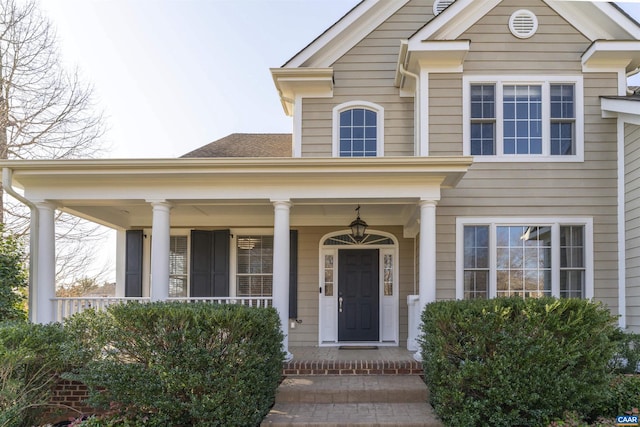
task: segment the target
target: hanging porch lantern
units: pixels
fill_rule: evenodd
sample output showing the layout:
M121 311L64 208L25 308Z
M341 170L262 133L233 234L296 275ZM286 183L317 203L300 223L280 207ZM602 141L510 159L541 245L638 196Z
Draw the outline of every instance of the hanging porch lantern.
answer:
M368 226L367 223L360 218L360 204L356 209L357 214L357 218L351 222L350 226L351 230L351 234L353 238L356 242L361 242L365 235L366 230Z

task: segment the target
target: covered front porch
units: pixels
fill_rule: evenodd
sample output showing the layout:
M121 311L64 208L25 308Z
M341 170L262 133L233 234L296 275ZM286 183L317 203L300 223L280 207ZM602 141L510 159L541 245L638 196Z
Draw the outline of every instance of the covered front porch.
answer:
M379 286L374 291L412 308L387 310L385 321L408 326L390 339L364 339L366 343L397 346L402 342L414 351L417 332L416 313L436 296L436 210L442 188L452 188L463 176L471 162L470 158L446 158L289 159L216 159L11 161L3 163L3 183L32 211L30 314L33 321L43 323L57 320L79 310L130 301L194 300L275 307L279 312L285 335L284 347L288 350L290 337L305 346L323 344L336 346L349 340L323 335L323 328L339 326L339 318L328 321L327 312L342 313L340 287L347 286L336 281L334 294L326 295L324 263L326 253L354 254L353 249L372 252L379 260ZM116 299L55 299L55 231L54 212L58 209L115 229L118 234ZM398 247L415 256L416 283L399 283L389 296L384 293L384 254L394 255L399 271L401 258ZM394 245L385 247L379 241L370 246L357 241L348 246L332 247L326 239L348 233L347 227L354 218L357 204L373 235L389 238ZM261 275L242 271L241 257L249 253L260 236L271 236L258 244L268 266ZM186 236L186 274L181 278L174 276L174 236ZM200 255L223 266L222 270L211 267L203 274L192 260ZM195 232L210 240L210 253L193 244ZM184 281L186 293L177 297L169 291L178 279ZM259 295L247 291L260 278L264 291ZM130 239L134 231L139 237L140 251L132 250ZM212 256L222 246L230 247L223 258ZM232 242L215 243L216 232ZM134 293L131 282L140 283ZM292 240L293 232L297 233L297 243ZM302 316L306 326L298 326ZM290 312L299 308L303 315ZM379 302L381 314L384 304Z

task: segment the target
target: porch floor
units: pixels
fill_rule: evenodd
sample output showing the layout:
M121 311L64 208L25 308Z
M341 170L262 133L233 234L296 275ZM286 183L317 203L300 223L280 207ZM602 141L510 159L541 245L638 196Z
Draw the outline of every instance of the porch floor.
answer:
M289 350L293 355L293 360L318 361L354 361L359 360L382 361L414 361L413 355L416 353L408 351L405 347L379 347L376 349L339 349L339 347L290 347Z
M283 375L287 376L298 375L422 375L422 363L417 361L413 357L414 353L400 347L379 347L375 349L341 349L337 347L290 347L289 351L293 354L293 360L283 363Z

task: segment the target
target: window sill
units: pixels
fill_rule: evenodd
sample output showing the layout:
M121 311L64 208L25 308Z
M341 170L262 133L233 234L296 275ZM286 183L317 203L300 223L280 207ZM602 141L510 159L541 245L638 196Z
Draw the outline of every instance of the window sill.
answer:
M510 155L497 156L475 155L473 158L474 163L519 163L538 163L542 162L547 163L579 163L584 162L583 156L574 155L570 156L543 156L545 155L537 156L520 156L516 155L508 156Z

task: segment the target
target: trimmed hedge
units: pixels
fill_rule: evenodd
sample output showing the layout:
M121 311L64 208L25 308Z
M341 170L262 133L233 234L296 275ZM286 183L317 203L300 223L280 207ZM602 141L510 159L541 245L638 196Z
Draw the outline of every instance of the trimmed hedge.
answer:
M421 346L425 379L430 389L432 403L436 412L448 426L534 426L547 425L550 420L561 418L565 411L576 411L582 414L589 414L592 408L602 405L602 392L607 389L611 378L609 363L616 349L616 319L603 305L577 299L531 298L500 298L489 300L447 301L429 304L423 313Z
M78 364L84 366L71 377L89 386L91 405L100 408L110 408L111 414L102 425L120 425L177 426L258 425L273 403L282 370L283 353L279 317L274 309L252 308L236 305L215 305L203 303L162 303L134 304L111 306L106 312L99 313L89 310L71 318L65 326L78 338L72 353L79 355Z

